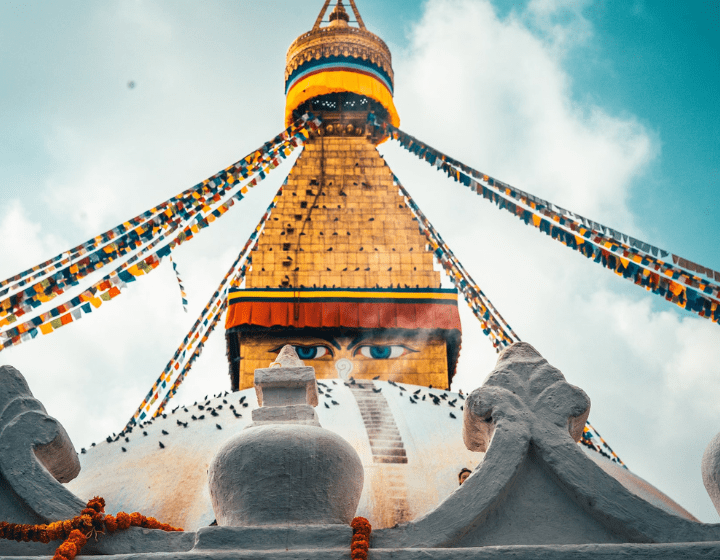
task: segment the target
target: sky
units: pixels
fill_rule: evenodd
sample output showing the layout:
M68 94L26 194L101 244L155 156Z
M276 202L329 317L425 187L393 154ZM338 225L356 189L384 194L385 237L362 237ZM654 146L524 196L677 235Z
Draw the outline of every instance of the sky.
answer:
M720 217L715 199L720 189L720 108L720 5L717 1L501 0L356 0L367 26L387 42L393 54L396 102L403 130L473 167L570 210L716 270L720 270ZM9 277L122 222L210 176L275 136L283 127L283 74L286 49L295 37L311 28L322 0L188 2L163 0L20 2L5 0L0 8L0 278ZM522 339L530 343L592 398L591 421L631 470L666 493L704 522L720 522L701 481L701 455L720 427L720 328L632 285L461 188L389 141L380 148L390 166L477 282ZM184 314L172 267L164 265L92 315L57 332L0 353L0 363L18 367L50 414L61 421L78 449L122 429L187 332L261 216L290 167L286 164L221 219L174 253L191 303ZM465 333L454 389L476 389L493 367L497 357L467 308L460 306ZM191 402L229 387L223 337L217 332L178 394L176 402Z

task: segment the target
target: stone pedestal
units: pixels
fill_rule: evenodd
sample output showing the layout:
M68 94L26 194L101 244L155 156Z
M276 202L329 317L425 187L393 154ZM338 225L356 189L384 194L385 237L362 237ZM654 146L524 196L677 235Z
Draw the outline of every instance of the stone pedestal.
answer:
M350 444L336 434L321 427L313 407L317 405L317 389L313 368L303 366L291 345L282 350L272 367L256 370L256 390L261 407L253 412L253 424L223 446L212 461L209 471L210 493L218 525L235 527L250 526L319 525L349 524L354 515L361 495L364 474L360 458Z

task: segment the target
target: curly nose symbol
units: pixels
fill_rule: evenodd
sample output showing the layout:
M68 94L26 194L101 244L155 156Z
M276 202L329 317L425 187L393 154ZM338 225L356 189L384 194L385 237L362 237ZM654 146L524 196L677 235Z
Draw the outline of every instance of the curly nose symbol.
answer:
M342 358L335 363L335 367L337 371L340 378L347 381L349 378L354 366L353 362L346 358Z

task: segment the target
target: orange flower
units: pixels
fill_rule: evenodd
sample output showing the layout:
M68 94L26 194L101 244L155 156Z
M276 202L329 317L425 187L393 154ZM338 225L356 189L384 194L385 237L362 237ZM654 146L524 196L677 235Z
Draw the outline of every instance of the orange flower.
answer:
M123 512L119 512L116 517L117 521L118 528L121 530L125 530L130 527L130 517L127 513Z
M83 533L78 530L73 530L67 540L74 542L79 549L83 547L87 542L87 537Z
M138 512L133 512L135 513L130 514L130 517L131 525L140 527L143 524L144 516Z
M78 552L77 546L73 542L69 541L65 541L57 549L56 553L61 555L69 560L74 560L74 559Z
M106 515L104 520L105 526L109 533L113 533L118 529L118 525L116 520L114 516L110 515Z

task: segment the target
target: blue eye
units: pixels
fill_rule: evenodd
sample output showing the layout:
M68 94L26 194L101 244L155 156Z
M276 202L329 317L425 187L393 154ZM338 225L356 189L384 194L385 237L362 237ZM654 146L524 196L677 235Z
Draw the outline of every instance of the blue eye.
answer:
M327 354L329 350L323 346L294 346L298 356L302 360L311 360L319 358Z
M368 358L380 360L391 359L400 357L409 351L404 346L396 345L389 345L385 346L379 345L360 346L357 351L359 353L363 356Z

